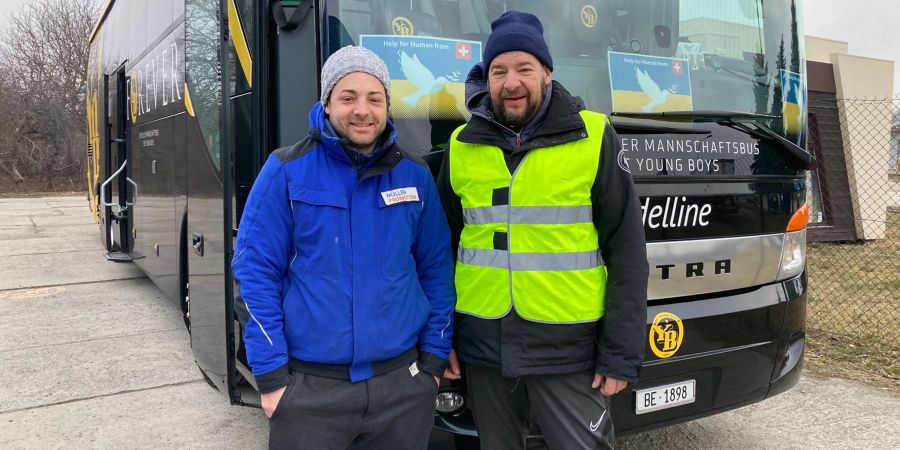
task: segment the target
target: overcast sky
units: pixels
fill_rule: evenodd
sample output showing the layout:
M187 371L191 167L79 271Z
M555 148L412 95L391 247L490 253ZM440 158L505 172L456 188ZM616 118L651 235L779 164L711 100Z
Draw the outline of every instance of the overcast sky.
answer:
M900 93L900 55L900 0L803 0L806 34L849 42L849 53L857 55L891 60L895 61L895 72L894 91ZM5 26L6 18L12 11L31 1L29 0L0 0L0 26Z
M5 27L7 18L12 12L16 10L23 5L31 2L28 0L0 0L0 20L3 27Z
M895 62L894 92L900 93L900 32L900 0L804 0L805 32L809 35L849 42L849 53L856 55L891 60Z

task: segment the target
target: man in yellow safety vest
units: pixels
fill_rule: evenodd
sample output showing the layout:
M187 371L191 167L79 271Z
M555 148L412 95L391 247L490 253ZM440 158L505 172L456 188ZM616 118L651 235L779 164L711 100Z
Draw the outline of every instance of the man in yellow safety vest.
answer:
M648 269L639 202L630 174L616 163L621 143L604 115L585 110L582 102L552 78L553 64L538 17L510 10L495 21L484 49L483 61L471 69L466 84L466 101L473 118L453 133L437 184L451 230L456 257L456 350L466 367L470 401L483 448L524 449L529 415L536 420L551 448L601 448L613 446L613 427L608 411L608 397L637 381L644 353ZM445 377L458 379L461 375L455 353Z

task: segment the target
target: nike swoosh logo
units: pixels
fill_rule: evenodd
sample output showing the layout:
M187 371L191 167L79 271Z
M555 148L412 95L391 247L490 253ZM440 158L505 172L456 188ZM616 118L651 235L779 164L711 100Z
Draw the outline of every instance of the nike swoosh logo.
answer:
M599 427L603 420L603 419L607 413L607 411L604 411L603 413L596 423L591 422L590 424L590 428L592 432L595 432Z

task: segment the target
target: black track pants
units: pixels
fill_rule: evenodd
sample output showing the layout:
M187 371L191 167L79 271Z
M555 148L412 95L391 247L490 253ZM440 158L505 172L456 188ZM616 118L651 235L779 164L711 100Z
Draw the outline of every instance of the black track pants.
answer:
M301 373L292 373L290 382L270 421L269 449L341 450L350 449L418 450L426 448L432 427L434 404L438 386L431 374L406 366L355 384L345 380L314 376Z
M493 450L524 450L530 416L538 423L550 450L591 449L602 449L613 448L614 442L613 424L608 411L608 399L591 388L594 371L585 371L571 374L528 376L513 378L502 377L499 371L469 365L466 372L469 395L482 448Z

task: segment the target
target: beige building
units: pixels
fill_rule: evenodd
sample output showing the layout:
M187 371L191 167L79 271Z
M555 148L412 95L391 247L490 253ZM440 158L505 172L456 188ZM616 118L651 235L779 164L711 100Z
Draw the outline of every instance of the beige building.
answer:
M894 191L889 175L892 152L891 143L894 62L848 54L848 43L807 36L806 45L810 124L810 145L820 159L819 174L823 190L828 196L822 200L831 208L826 208L825 226L846 228L857 240L882 239L885 235L886 212ZM852 223L842 221L841 210L848 206L852 212ZM837 178L846 177L846 182Z
M892 151L890 164L890 173L889 177L891 181L892 192L889 199L889 207L892 211L900 213L900 97L895 97L893 104L893 112L891 136L891 143Z
M890 163L889 164L892 176L896 177L900 177L900 99L895 98L893 108L891 134L892 135L891 144L892 150ZM900 207L900 200L891 206Z

